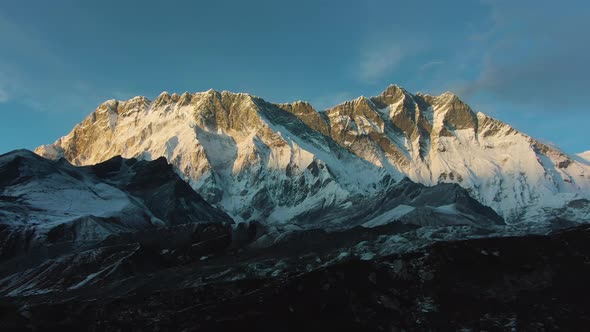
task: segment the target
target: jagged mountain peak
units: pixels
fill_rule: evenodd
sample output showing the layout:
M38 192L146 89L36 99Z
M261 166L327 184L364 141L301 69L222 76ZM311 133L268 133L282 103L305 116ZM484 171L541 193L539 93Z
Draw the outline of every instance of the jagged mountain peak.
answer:
M302 114L319 113L314 107L312 104L306 101L299 100L291 103L281 103L275 104L275 105L284 110L297 114Z
M451 91L446 91L439 94L438 95L434 94L427 93L419 91L414 94L414 95L430 99L450 99L454 98L461 99L458 95Z
M401 93L408 93L408 92L405 88L400 85L396 84L390 84L382 91L380 95L385 96L395 95Z
M97 110L112 111L116 111L117 109L117 107L119 104L121 102L115 99L111 99L104 102L98 106Z
M383 92L377 96L372 97L372 99L376 99L383 103L388 104L392 104L397 101L405 95L410 93L401 86L394 84L390 84Z
M459 99L459 97L457 95L450 91L446 91L442 93L436 98L447 99Z
M271 104L262 98L245 92L219 91L211 88L208 91L191 93L186 91L181 94L164 91L161 93L152 101L144 96L136 96L127 100L119 100L113 99L103 102L97 109L117 111L139 105L146 106L152 105L159 106L167 104L178 104L181 106L186 106L205 97L221 100L237 100ZM422 99L431 103L454 103L470 110L467 104L462 101L454 94L450 92L446 92L438 96L433 96L421 93L413 94L409 92L401 86L396 84L391 84L379 95L371 97L360 96L354 100L346 101L334 106L330 109L338 108L339 106L352 103L370 107L376 109L388 106L402 99L407 100L407 103L415 103ZM273 104L283 108L293 109L298 108L300 109L305 108L309 111L319 112L307 101L298 100L292 103L287 103Z
M172 96L166 91L165 91L160 94L157 97L154 101L154 104L157 106L162 106L162 105L170 103L172 100Z
M364 96L360 96L353 100L345 101L325 111L327 114L334 113L343 113L349 115L354 112L372 111L376 111L376 107L372 101L368 98Z
M119 104L123 105L136 104L140 103L143 104L152 105L157 107L167 105L171 105L186 106L194 102L197 102L202 99L213 98L217 99L228 98L243 98L248 100L253 99L262 99L247 93L236 93L229 91L218 91L210 88L209 90L201 92L195 92L193 93L186 91L181 94L175 92L171 93L167 91L164 91L157 96L152 102L146 96L136 96L127 100L118 100L114 99L106 101L99 106L99 108L111 109L116 110Z
M308 101L298 100L294 102L291 104L296 105L300 105L311 106L311 105Z

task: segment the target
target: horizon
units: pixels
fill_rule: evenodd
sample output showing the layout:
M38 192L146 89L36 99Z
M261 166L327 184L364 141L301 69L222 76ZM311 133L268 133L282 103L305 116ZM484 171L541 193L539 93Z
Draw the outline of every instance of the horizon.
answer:
M580 42L590 25L584 18L590 11L590 5L577 0L556 11L550 2L458 1L452 6L435 2L411 3L376 1L361 3L346 1L333 6L309 1L286 4L263 0L245 4L232 1L199 5L183 0L163 8L155 1L132 1L122 4L112 1L87 5L64 0L50 3L39 1L0 4L0 41L9 47L0 53L0 109L2 138L0 152L49 144L68 133L104 101L112 99L125 100L138 95L153 98L163 91L205 91L209 89L248 93L274 103L306 101L320 111L357 97L378 95L388 84L397 84L412 93L420 92L437 95L450 90L473 109L505 122L523 133L573 154L590 150L590 133L585 127L590 118L584 96L586 87L590 82L590 66L584 58L590 46Z

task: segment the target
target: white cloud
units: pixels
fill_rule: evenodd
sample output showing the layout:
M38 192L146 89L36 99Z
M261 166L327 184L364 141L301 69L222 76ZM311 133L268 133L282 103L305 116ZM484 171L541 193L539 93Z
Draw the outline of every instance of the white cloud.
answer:
M586 88L590 82L590 68L586 56L590 51L590 44L582 42L587 37L586 32L590 26L587 19L590 9L586 6L571 6L559 11L555 11L552 3L540 3L530 0L519 2L500 0L486 0L489 11L490 28L479 35L478 40L481 46L480 62L474 67L479 68L478 75L471 80L466 80L458 91L467 96L482 94L501 101L526 105L537 105L539 110L564 110L586 103Z

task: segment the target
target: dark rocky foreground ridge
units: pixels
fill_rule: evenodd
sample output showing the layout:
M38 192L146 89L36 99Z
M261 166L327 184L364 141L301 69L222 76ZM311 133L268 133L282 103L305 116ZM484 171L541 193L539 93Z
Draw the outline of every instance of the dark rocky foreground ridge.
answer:
M583 331L590 323L590 313L588 306L590 267L590 227L580 226L544 236L498 237L436 243L416 251L366 260L351 257L301 272L296 267L326 256L312 250L300 239L291 245L290 253L294 255L303 250L310 253L284 264L286 271L275 276L242 278L238 280L224 279L223 275L235 272L214 272L222 268L231 269L243 263L251 265L281 255L272 250L258 253L255 258L244 252L232 254L221 242L207 248L216 252L207 260L164 268L162 258L155 259L147 247L128 264L127 276L75 293L1 298L0 327L4 331L20 330L159 331L329 331L554 331L558 330ZM386 233L408 231L390 229Z

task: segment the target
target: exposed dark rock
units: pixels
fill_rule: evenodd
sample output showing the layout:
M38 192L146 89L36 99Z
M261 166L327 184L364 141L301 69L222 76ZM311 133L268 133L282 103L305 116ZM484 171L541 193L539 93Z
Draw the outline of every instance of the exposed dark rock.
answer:
M450 242L440 242L415 252L384 257L370 261L353 259L319 268L307 273L282 274L274 278L248 278L234 281L210 282L194 286L187 282L170 287L165 281L159 287L155 280L147 283L136 278L134 282L146 285L120 296L111 297L96 289L85 295L51 300L42 297L2 298L0 312L3 330L63 329L90 330L149 330L242 331L246 328L254 328L258 331L414 331L418 330L439 331L461 330L486 331L520 331L583 330L590 322L590 312L586 304L590 291L587 281L590 276L590 232L586 225L545 236L528 236L480 239ZM196 265L189 269L173 270L157 278L174 273L183 275L186 280L195 277L189 272L201 269ZM126 270L138 275L155 267L134 262L135 268Z

